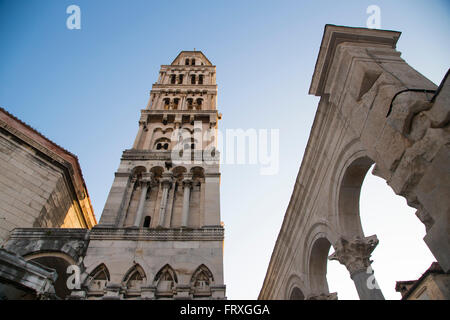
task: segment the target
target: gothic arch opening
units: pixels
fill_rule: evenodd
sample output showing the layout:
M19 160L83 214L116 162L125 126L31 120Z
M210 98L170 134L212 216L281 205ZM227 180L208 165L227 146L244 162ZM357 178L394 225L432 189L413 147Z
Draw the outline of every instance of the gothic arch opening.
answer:
M145 285L146 283L146 275L142 267L138 264L136 264L127 271L122 282L122 285L125 286L127 291L126 294L127 297L140 295L141 286Z
M91 296L104 296L104 290L107 284L110 280L110 275L108 270L106 266L102 263L93 270L85 280L85 285L88 289L88 294Z
M206 297L211 296L211 286L214 282L214 277L210 270L202 263L196 270L193 274L190 281L191 287L194 297Z
M163 267L162 267L155 277L153 283L156 287L156 298L172 298L176 290L176 286L178 282L177 276L173 268L167 264Z

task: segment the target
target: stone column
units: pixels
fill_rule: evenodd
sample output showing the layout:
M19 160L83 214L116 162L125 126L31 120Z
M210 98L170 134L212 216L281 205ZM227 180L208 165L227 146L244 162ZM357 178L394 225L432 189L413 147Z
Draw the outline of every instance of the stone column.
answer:
M182 222L181 226L183 227L187 227L188 225L189 214L190 198L190 193L192 185L192 175L188 174L186 174L183 180L184 196L183 201Z
M357 236L352 239L340 238L334 246L335 252L329 256L329 260L336 260L345 265L350 274L351 277L354 282L359 296L361 300L384 300L384 297L377 284L370 265L372 261L370 259L371 254L377 245L378 241L376 234L369 237L363 238Z
M140 182L141 184L141 193L137 211L136 214L134 223L134 227L138 227L138 229L141 225L142 217L148 189L150 181L150 177L143 177Z
M172 179L172 173L170 172L164 172L161 179L162 193L160 206L159 215L158 226L160 227L164 227L164 222L167 203L168 195L168 191L171 185Z

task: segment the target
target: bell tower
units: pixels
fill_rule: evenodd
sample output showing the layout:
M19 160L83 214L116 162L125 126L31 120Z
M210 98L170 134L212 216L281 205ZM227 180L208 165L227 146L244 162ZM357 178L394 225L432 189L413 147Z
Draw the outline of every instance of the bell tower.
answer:
M153 84L147 107L141 111L138 131L132 148L124 151L99 223L92 231L85 259L87 297L117 299L135 298L146 299L225 299L225 288L223 277L223 250L224 230L220 218L220 188L219 155L217 150L217 124L220 117L216 105L217 96L216 69L201 51L182 51L170 65L162 65L157 82Z

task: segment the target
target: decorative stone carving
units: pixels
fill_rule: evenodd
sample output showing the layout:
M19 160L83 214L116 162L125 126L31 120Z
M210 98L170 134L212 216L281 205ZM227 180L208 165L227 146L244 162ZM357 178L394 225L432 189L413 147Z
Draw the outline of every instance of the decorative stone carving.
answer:
M372 262L370 259L371 254L379 242L376 235L373 235L368 237L362 238L357 236L352 239L341 237L334 246L335 248L335 252L329 256L329 260L337 260L347 268L352 278L357 272L365 272Z

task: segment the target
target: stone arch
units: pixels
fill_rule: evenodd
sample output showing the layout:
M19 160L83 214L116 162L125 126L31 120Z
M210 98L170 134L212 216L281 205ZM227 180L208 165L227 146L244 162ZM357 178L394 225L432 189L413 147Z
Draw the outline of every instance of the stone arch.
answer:
M140 294L141 287L146 285L147 279L146 274L143 268L138 264L134 264L126 273L122 281L122 286L126 287L126 295L129 296L136 295Z
M337 208L337 221L339 226L340 234L348 236L363 236L364 234L360 218L359 203L361 187L368 170L374 162L373 160L366 156L365 152L361 151L355 153L346 161L342 171L340 173L340 178L338 184L337 205L334 207Z
M305 300L305 297L302 291L298 287L294 287L289 296L289 300Z
M309 281L311 293L315 295L325 294L329 294L328 284L326 276L327 271L328 255L331 245L330 241L324 235L320 235L315 240L312 245L309 257L308 274Z
M164 168L161 166L154 166L150 168L149 172L153 173L153 174L155 178L159 178L161 177L163 172L164 172Z
M289 278L287 282L285 295L284 299L287 300L305 300L305 292L304 288L305 288L304 284L302 280L298 275L294 274L289 277Z
M329 293L328 284L326 276L327 272L328 254L332 243L336 242L338 237L335 229L330 226L327 222L328 221L320 220L311 225L308 229L304 242L303 257L302 259L303 263L302 268L306 275L306 285L303 292L309 296L314 295L327 294Z
M203 264L201 264L194 272L191 278L190 283L191 289L194 297L202 297L211 296L211 286L214 285L214 277L210 269Z
M76 261L72 257L65 253L58 251L40 251L24 256L24 259L28 261L32 261L53 269L55 270L58 276L54 284L55 293L58 298L63 299L67 298L71 294L71 290L67 286L67 282L69 274L67 272L69 266L73 265L77 265Z
M178 282L177 274L173 268L168 264L167 264L161 268L155 276L153 281L153 285L156 286L156 298L162 298L166 297L168 298L173 297L176 290L176 286Z
M171 142L169 138L165 137L161 137L157 139L156 139L154 143L153 148L155 150L161 151L165 151L170 150L170 146Z
M147 171L145 167L143 166L138 166L134 167L131 171L131 176L137 177L141 175Z
M173 168L172 167L171 172L172 172L174 177L177 178L181 178L187 171L186 167L182 166L177 166Z
M204 178L205 176L205 172L204 168L199 166L195 166L190 169L190 173L192 174L194 179L199 178Z
M110 274L108 269L104 263L99 264L94 270L89 273L88 277L84 280L84 285L88 290L88 294L92 296L104 296L104 291L107 285L110 280Z

